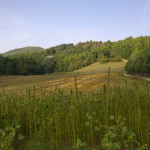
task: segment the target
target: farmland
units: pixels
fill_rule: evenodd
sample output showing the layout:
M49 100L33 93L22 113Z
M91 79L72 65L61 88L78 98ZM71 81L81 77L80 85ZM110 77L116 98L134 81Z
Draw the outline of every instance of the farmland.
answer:
M95 63L89 66L73 72L67 73L47 75L12 76L0 76L0 86L1 90L0 97L0 114L1 120L0 125L1 129L0 132L3 136L2 140L0 140L0 145L7 149L15 148L21 150L29 149L30 150L68 150L72 149L81 150L114 150L118 149L123 150L127 149L131 150L135 150L136 148L145 150L148 149L148 144L150 144L150 113L149 109L150 105L150 88L149 83L150 82L123 76L125 63L123 62L116 63L109 63L103 64Z

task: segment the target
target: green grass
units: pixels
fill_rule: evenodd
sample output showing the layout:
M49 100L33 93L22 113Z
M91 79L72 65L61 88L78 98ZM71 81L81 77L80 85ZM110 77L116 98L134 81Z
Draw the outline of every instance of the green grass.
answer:
M83 68L75 71L77 73L91 74L94 73L106 73L108 72L108 68L110 68L112 74L113 73L118 73L123 74L127 72L124 70L124 68L126 63L124 62L118 62L114 63L110 62L109 63L101 64L97 62L98 63L95 63L86 67Z

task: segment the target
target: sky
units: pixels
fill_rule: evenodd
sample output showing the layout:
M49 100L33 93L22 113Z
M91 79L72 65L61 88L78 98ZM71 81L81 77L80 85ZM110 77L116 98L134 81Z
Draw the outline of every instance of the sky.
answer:
M37 46L47 48L61 44L66 43L72 43L77 44L78 42L93 41L115 41L124 39L130 36L134 37L143 36L150 36L150 0L0 0L0 53L3 53L9 50L29 46Z

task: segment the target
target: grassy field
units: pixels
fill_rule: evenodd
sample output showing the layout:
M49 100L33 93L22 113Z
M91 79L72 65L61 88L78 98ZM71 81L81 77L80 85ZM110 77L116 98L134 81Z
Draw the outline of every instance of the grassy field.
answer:
M113 73L118 73L123 74L127 72L124 70L125 64L125 62L110 63L112 62L101 64L97 62L98 63L95 63L86 67L83 68L76 71L74 72L79 73L89 74L96 73L107 73L109 68L110 68L112 74Z
M11 91L20 92L20 90L24 90L30 87L31 88L36 87L37 89L42 87L45 88L55 88L56 86L62 88L73 88L74 85L73 80L74 82L74 78L76 75L78 86L81 89L87 90L90 89L96 89L103 86L103 84L107 82L107 73L110 66L110 76L112 84L116 84L120 83L120 84L126 80L130 82L138 81L139 80L130 78L126 77L122 77L125 72L124 68L125 64L124 62L120 62L118 63L109 63L105 64L95 63L87 67L85 67L81 69L74 72L49 75L39 75L19 76L0 76L0 91Z
M48 88L52 89L56 87L62 88L69 89L74 87L74 77L76 76L79 89L86 90L96 89L102 87L107 82L108 70L110 67L110 81L112 85L123 84L126 80L130 83L137 82L144 84L150 84L146 81L138 79L140 78L128 77L124 77L123 74L126 73L124 69L125 64L124 62L121 62L117 63L108 63L104 64L96 63L73 72L67 73L58 73L50 75L38 75L18 76L0 76L0 92L4 91L7 92L13 92L11 91L18 92L23 91L29 88L33 89L34 85L37 89L40 89L42 85L43 88Z
M122 62L118 63L111 63L103 64L95 63L89 66L71 73L47 75L13 76L0 76L0 89L1 87L0 97L0 149L9 150L15 148L18 150L69 150L73 149L78 150L149 150L150 138L150 100L150 86L148 81L141 80L138 78L125 77L123 74L125 73L124 68L125 63Z

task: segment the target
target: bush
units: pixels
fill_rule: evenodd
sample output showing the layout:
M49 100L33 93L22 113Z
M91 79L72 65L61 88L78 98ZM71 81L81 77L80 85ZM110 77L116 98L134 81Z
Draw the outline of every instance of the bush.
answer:
M109 62L109 58L107 57L103 57L98 61L101 63L105 63Z
M110 62L120 62L121 61L121 57L119 56L115 56L117 57L110 58Z

